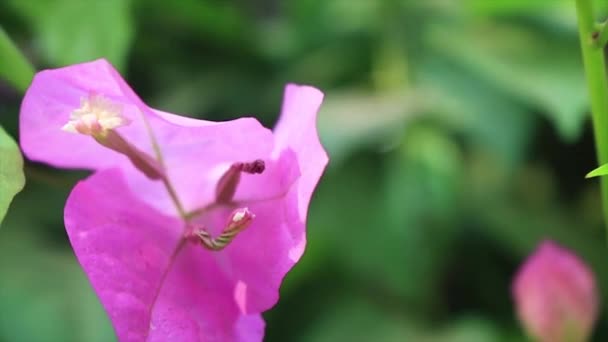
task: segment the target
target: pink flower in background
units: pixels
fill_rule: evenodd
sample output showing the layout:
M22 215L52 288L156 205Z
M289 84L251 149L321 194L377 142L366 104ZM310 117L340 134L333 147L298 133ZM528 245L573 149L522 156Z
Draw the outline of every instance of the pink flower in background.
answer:
M516 276L513 285L513 294L519 318L529 335L538 341L547 342L580 342L587 341L591 333L598 314L598 297L594 277L591 271L575 254L549 241L542 243L523 265Z
M307 209L314 189L329 159L317 137L316 117L323 95L312 87L292 85L286 87L281 117L274 131L264 128L253 117L218 123L187 118L152 109L142 102L108 62L96 61L38 73L23 100L20 119L21 146L28 158L58 167L94 170L94 174L77 184L68 198L64 212L66 229L77 257L108 314L120 341L260 341L264 334L264 322L260 314L277 303L279 286L284 276L299 259L304 251Z

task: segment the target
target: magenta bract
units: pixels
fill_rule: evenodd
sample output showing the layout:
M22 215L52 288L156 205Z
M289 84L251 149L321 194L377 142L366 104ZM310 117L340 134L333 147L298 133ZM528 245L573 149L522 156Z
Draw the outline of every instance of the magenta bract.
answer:
M305 226L308 206L314 189L328 161L317 135L316 118L323 96L317 89L307 86L287 85L280 119L274 131L264 128L253 117L224 122L196 120L152 109L143 103L107 61L96 61L38 73L23 100L20 119L21 146L28 158L58 167L94 170L94 174L77 184L68 198L65 209L65 225L75 253L108 314L120 341L260 341L264 333L264 322L260 314L275 305L281 280L302 255L306 243ZM241 172L234 176L235 164Z
M538 341L547 342L556 342L587 341L590 335L598 313L598 298L596 286L593 274L587 266L573 253L549 241L545 241L537 249L524 263L515 278L512 289L519 318L529 335Z

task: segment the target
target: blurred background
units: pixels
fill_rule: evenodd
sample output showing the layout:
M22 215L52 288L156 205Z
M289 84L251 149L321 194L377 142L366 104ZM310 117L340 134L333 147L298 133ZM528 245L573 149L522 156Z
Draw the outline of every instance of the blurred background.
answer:
M327 93L319 121L320 136L332 160L314 198L309 217L307 250L301 262L287 275L278 305L267 313L266 341L408 341L445 342L526 341L514 313L509 285L519 264L543 239L550 238L577 252L595 270L605 303L608 298L608 252L601 214L597 181L583 179L596 165L576 24L574 0L287 0L181 0L116 0L94 1L60 0L0 0L0 24L38 70L105 57L113 63L148 104L162 110L218 121L252 114L270 128L276 120L286 82L308 83ZM27 186L15 199L0 232L0 341L113 341L113 331L72 252L62 222L64 200L75 182L87 174L54 170L39 164L26 163ZM21 93L0 81L0 123L15 138ZM608 321L603 310L593 341L608 341Z

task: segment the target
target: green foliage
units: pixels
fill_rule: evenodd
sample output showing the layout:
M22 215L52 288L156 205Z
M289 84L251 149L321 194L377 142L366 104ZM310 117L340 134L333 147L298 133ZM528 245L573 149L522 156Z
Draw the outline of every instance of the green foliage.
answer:
M332 157L332 164L338 163L354 151L366 146L386 142L388 136L397 136L404 130L406 121L416 114L420 107L424 106L423 100L418 98L415 93L405 94L399 92L376 95L372 95L362 91L351 90L343 93L335 93L326 99L320 113L318 128L324 144ZM369 117L372 112L383 113L370 122Z
M595 169L591 171L584 177L589 178L603 176L608 174L608 164L604 164Z
M351 341L355 342L374 341L396 342L401 341L446 342L481 342L496 341L500 339L500 333L492 323L476 318L467 318L448 326L437 329L426 329L419 323L415 323L410 320L390 316L373 304L357 301L352 302L344 302L323 312L316 326L301 340L325 342L340 341Z
M579 134L584 118L587 98L580 55L578 48L579 44L575 35L569 34L550 35L511 25L491 23L482 23L469 27L439 27L434 31L431 40L441 55L448 56L471 72L494 84L498 88L513 96L514 100L525 103L544 111L554 123L559 133L568 140L574 140Z
M30 83L34 73L34 69L23 55L12 42L4 30L0 26L0 79L4 79L7 81L20 91L24 92Z
M13 197L23 188L25 181L23 173L23 160L17 146L10 136L0 126L0 222L1 222L7 211Z
M36 34L35 42L48 63L54 66L60 66L87 61L103 57L109 60L119 69L123 69L133 36L133 28L130 12L130 0L85 1L63 0L39 0L29 1L9 0L9 6L27 21Z
M55 246L49 246L42 236L35 236L23 228L30 227L37 221L23 212L7 216L6 232L0 240L3 258L0 262L0 274L3 274L3 287L0 293L0 301L5 309L11 308L11 315L0 316L0 339L19 342L56 340L67 341L110 341L114 339L114 334L109 321L72 253L64 249L59 249Z

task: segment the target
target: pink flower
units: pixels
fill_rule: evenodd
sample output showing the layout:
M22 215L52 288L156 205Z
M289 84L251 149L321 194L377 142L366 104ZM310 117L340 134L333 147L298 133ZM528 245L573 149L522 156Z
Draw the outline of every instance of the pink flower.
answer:
M536 340L546 342L578 342L587 341L590 335L598 313L598 297L593 274L585 264L574 254L550 241L544 241L523 265L515 278L512 289L519 318L529 335Z
M28 158L58 167L95 170L92 175L75 186L67 201L64 214L66 229L77 257L108 314L120 341L260 341L265 333L261 313L276 304L281 279L301 257L306 243L305 226L308 205L315 187L329 159L317 137L316 117L323 95L316 88L288 84L280 119L273 133L251 117L219 123L187 118L153 109L143 103L107 61L97 61L37 73L23 101L20 120L21 145Z

